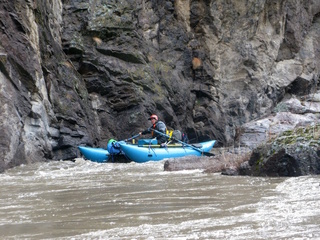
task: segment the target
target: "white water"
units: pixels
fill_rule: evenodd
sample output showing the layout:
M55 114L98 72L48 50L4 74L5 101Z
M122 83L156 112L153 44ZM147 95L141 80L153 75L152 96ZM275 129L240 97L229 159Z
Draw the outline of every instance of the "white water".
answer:
M52 162L23 166L12 169L0 175L1 186L0 193L0 239L238 239L320 239L320 177L314 176L291 178L263 178L223 176L219 174L207 174L197 171L163 172L163 162L150 162L142 164L131 163L127 164L99 164L79 159L75 162Z

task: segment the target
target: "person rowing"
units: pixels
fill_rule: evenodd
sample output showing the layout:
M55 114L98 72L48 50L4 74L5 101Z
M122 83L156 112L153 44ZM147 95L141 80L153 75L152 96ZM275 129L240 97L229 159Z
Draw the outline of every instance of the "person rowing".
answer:
M157 139L157 143L161 145L162 144L166 143L167 139L166 135L165 137L166 131L166 126L164 122L160 121L157 115L153 114L147 119L151 121L152 125L152 126L138 134L143 135L150 133L151 133L152 137ZM157 131L152 131L155 130ZM162 133L164 134L159 134ZM161 133L158 133L159 132Z

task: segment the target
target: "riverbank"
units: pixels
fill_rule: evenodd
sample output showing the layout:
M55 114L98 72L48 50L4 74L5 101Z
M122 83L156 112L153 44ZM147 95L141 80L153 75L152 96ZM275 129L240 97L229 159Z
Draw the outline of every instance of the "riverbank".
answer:
M197 158L191 157L180 159L169 160L164 163L164 171L172 171L183 170L200 169L207 173L213 173L220 172L226 175L239 175L262 176L271 176L273 177L284 176L288 177L315 174L320 174L320 124L304 127L298 127L292 130L288 130L265 143L260 145L252 150L248 148L220 148L213 151L217 154L213 157L203 157Z
M240 127L237 134L235 147L213 149L214 157L207 158L203 157L198 159L192 158L170 160L165 163L164 168L165 171L174 171L188 169L200 169L208 173L221 172L228 175L272 176L297 176L313 174L320 174L320 91L315 93L299 97L293 96L288 96L276 106L272 114L264 118L249 122Z

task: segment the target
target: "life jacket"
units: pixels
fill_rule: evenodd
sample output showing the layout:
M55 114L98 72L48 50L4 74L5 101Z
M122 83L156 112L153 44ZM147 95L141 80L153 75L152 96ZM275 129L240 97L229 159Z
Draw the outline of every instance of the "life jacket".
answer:
M157 121L156 123L152 125L151 129L152 129L154 129L163 133L166 134L167 130L166 125L161 121ZM153 131L151 130L151 133L152 137L155 137L159 135L157 134Z
M169 140L171 140L172 135L174 131L175 130L170 129L172 130L166 129L166 135L170 136L169 137Z
M177 141L173 141L173 142L181 141L187 143L189 142L189 140L186 133L184 133L179 130L167 130L166 133L169 137L168 141L172 141L172 138L173 139Z
M156 125L156 124L157 123L153 124L154 125L150 128L155 129ZM154 137L155 133L154 135L154 131L151 131L151 136Z

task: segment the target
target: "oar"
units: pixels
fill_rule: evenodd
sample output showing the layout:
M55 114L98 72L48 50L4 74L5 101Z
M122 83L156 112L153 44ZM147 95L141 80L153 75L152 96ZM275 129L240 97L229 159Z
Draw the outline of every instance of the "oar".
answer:
M136 138L140 136L140 134L137 134L127 139L121 141L126 141L124 142L129 141Z
M196 147L192 145L188 144L173 137L170 137L170 136L166 134L161 132L154 129L151 131L153 131L161 135L165 136L169 139L170 138L182 144L183 145L187 146L194 149L195 150L200 151L198 152L202 152L200 153L207 156L214 156L214 154L207 152L205 152L199 148Z

